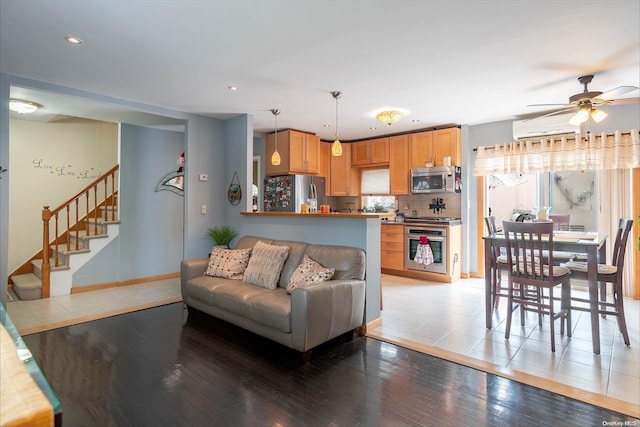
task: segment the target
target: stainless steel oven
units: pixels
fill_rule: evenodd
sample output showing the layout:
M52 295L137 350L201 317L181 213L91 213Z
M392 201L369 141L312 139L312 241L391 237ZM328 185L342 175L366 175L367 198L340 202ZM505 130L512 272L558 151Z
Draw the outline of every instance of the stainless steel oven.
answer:
M407 269L446 274L447 268L446 227L432 227L425 225L408 225L405 227L406 235L406 251L405 268ZM418 263L414 260L420 239L422 235L427 236L433 255L435 261L431 264L425 265Z

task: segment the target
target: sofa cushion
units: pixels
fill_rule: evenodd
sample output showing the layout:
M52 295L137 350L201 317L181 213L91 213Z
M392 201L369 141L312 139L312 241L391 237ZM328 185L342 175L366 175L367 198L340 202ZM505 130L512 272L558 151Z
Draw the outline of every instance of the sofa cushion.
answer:
M365 252L361 249L343 246L323 245L308 245L305 254L317 262L326 267L335 268L335 272L332 280L364 280L366 267L365 258Z
M304 255L302 260L292 275L289 283L286 288L286 292L290 293L297 288L306 286L310 284L326 281L331 279L335 272L335 268L326 268L306 255Z
M205 275L210 276L241 280L243 279L243 275L248 263L251 253L251 248L243 249L226 249L217 247L213 247Z
M242 282L238 280L213 277L204 275L202 276L194 277L187 281L185 287L189 297L205 303L209 305L216 305L215 301L216 297L215 296L219 289L225 286L235 286L242 285Z
M250 284L270 289L276 288L286 259L289 251L289 246L283 246L269 245L259 240L255 245L243 278L244 283Z

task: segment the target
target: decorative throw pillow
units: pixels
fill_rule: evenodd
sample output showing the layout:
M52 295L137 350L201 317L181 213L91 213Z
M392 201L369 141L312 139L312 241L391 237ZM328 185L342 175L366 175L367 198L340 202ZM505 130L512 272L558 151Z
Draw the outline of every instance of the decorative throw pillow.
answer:
M207 269L205 275L217 277L221 277L231 279L242 280L244 271L247 267L251 253L251 248L243 249L226 249L213 246Z
M288 256L289 246L280 246L267 244L259 240L254 246L243 279L244 283L260 286L269 289L275 289L286 260Z
M294 289L312 284L330 280L333 276L335 272L335 268L326 268L306 255L304 255L302 260L292 275L286 289L288 293L291 293Z

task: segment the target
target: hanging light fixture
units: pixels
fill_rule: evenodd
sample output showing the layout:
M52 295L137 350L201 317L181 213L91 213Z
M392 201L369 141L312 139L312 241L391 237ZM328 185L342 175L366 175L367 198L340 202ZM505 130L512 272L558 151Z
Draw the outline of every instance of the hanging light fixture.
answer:
M281 161L280 154L278 153L277 136L277 117L280 113L280 110L276 109L272 109L271 111L275 118L275 149L272 155L271 160L271 164L274 165L280 165Z
M396 123L402 119L404 115L400 111L394 110L388 111L383 111L376 115L376 119L380 122L384 124L391 125Z
M333 156L342 156L342 146L339 140L338 117L338 98L340 98L342 94L340 91L334 91L330 93L336 101L336 118L335 135L335 139L332 145L331 152Z

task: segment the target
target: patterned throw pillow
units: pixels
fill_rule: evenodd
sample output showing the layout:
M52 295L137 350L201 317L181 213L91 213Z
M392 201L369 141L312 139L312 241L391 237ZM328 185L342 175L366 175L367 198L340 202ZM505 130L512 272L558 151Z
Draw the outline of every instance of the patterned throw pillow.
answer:
M259 240L254 246L252 252L247 268L244 275L244 283L260 286L269 289L275 289L286 260L288 256L289 247L267 244Z
M251 248L243 249L226 249L217 247L213 247L210 257L208 267L204 275L231 279L242 280L246 268L251 254Z
M286 289L288 293L291 293L294 289L312 284L330 280L333 276L335 272L335 268L326 268L306 255L304 255L301 262L292 275Z

